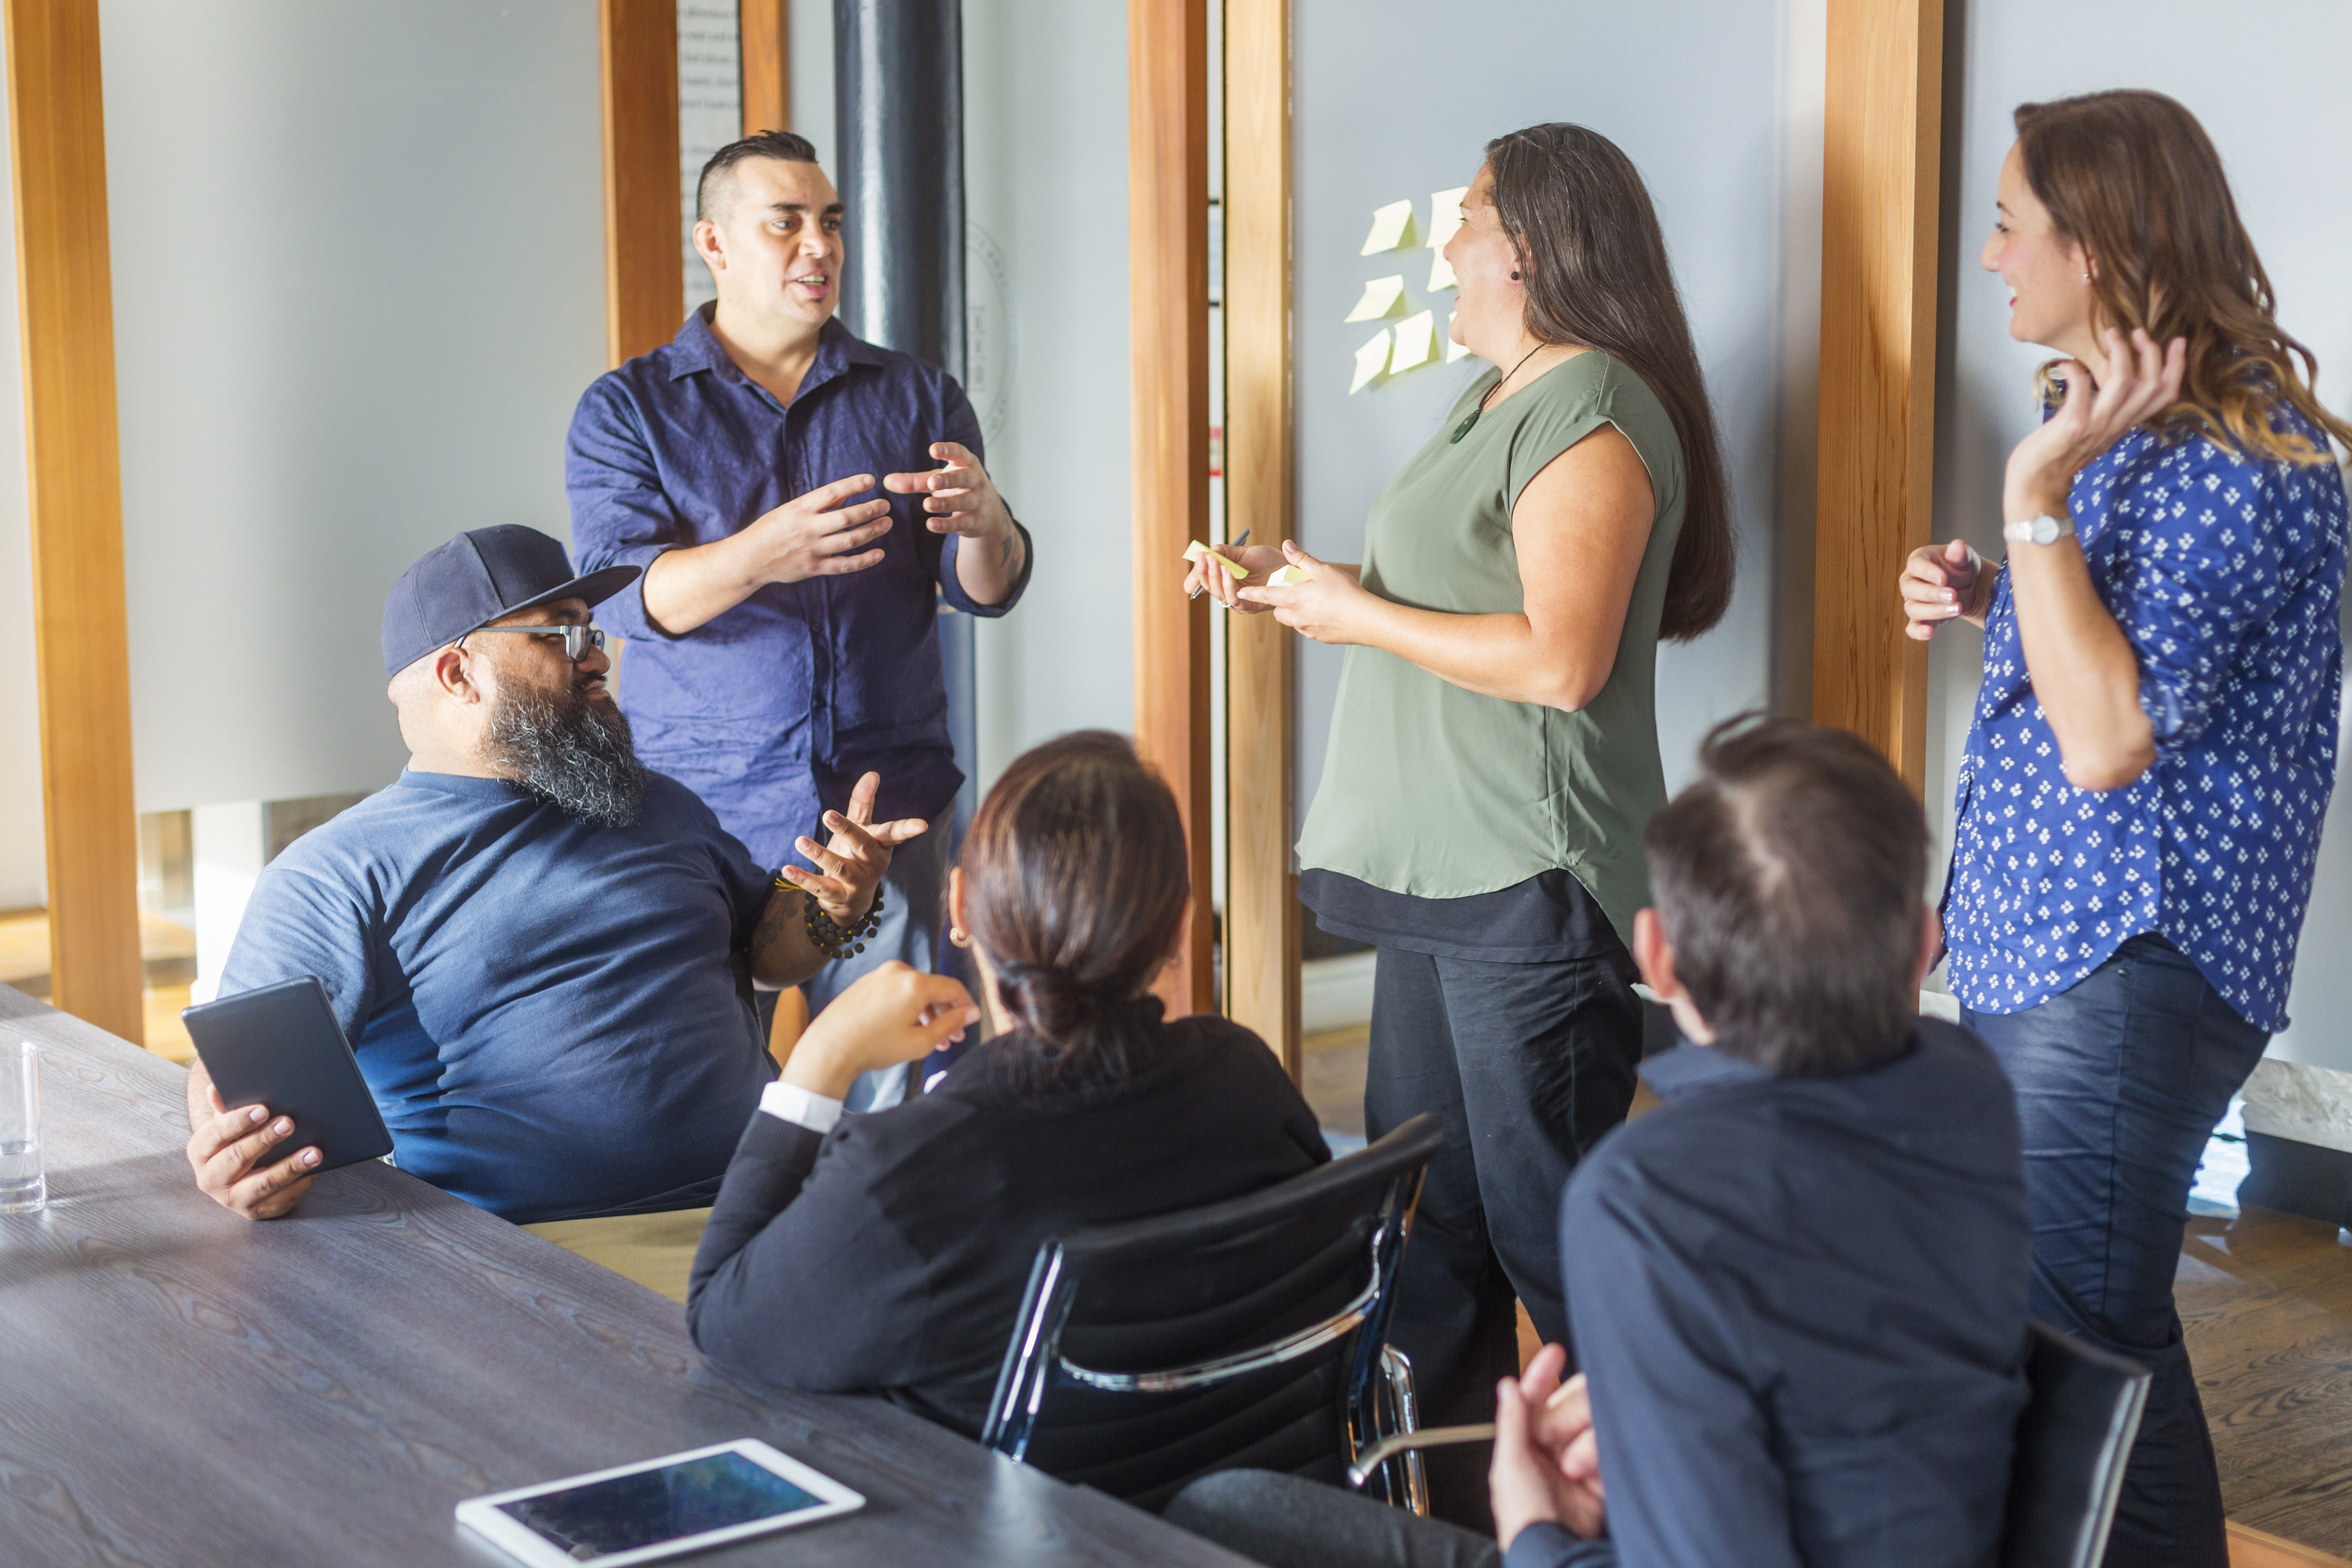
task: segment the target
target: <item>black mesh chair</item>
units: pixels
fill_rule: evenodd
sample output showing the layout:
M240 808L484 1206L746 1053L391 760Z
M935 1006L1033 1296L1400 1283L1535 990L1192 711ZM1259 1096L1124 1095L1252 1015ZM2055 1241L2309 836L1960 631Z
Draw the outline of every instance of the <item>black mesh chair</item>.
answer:
M1426 1164L1443 1142L1442 1121L1424 1113L1361 1151L1260 1193L1199 1209L1076 1233L1041 1245L982 1436L985 1446L1069 1481L1088 1485L1157 1512L1189 1481L1213 1470L1249 1466L1338 1482L1360 1448L1414 1424L1409 1363L1382 1342L1397 1270ZM1380 1478L1380 1496L1426 1511L1418 1455L1402 1458Z
M2151 1373L2137 1363L2084 1343L2038 1321L2031 1324L2026 1373L2032 1394L2020 1422L2000 1559L2000 1568L2094 1568L2100 1563L2116 1508L2126 1464L2144 1411Z

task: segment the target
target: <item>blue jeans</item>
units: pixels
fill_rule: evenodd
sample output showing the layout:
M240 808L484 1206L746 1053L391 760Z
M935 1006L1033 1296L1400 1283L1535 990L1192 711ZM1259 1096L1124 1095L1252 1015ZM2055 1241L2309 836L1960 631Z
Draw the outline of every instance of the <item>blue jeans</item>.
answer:
M2128 940L2109 961L2066 992L2015 1015L1965 1012L1965 1022L1996 1052L2017 1092L2035 1255L2030 1310L2042 1321L2147 1365L2155 1374L2105 1561L2109 1568L2227 1568L2225 1523L2215 1458L2174 1303L2174 1286L2194 1174L2212 1130L2262 1055L2269 1036L2241 1018L2178 949L2155 933Z

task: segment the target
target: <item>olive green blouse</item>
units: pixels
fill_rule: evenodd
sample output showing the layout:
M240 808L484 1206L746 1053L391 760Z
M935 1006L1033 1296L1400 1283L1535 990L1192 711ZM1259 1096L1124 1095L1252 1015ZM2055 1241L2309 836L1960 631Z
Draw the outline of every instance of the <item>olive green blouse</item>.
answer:
M1552 868L1566 868L1595 899L1630 947L1633 914L1648 899L1642 830L1665 796L1654 720L1654 668L1662 605L1685 502L1681 446L1664 406L1639 376L1601 351L1587 351L1557 366L1486 412L1458 443L1450 438L1498 376L1492 370L1471 386L1429 442L1375 500L1368 520L1362 585L1390 601L1452 614L1523 613L1525 605L1510 514L1527 482L1569 447L1606 423L1625 435L1648 469L1656 508L1612 672L1600 692L1577 713L1471 692L1377 647L1348 648L1321 781L1297 846L1302 868L1328 868L1387 890L1436 900L1500 890Z

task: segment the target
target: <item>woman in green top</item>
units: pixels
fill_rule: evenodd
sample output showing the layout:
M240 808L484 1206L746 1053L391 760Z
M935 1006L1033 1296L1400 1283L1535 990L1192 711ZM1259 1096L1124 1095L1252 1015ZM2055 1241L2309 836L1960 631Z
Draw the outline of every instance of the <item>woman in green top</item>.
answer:
M1654 728L1654 673L1660 637L1692 638L1717 624L1730 599L1734 565L1725 479L1712 415L1658 225L1638 173L1614 143L1583 127L1550 123L1490 142L1445 253L1460 283L1452 336L1491 365L1372 506L1361 567L1318 561L1292 545L1240 551L1241 582L1204 561L1186 584L1349 650L1320 786L1299 841L1303 893L1324 928L1379 948L1365 1111L1372 1138L1423 1110L1444 1114L1454 1137L1428 1173L1391 1334L1412 1360L1425 1425L1486 1418L1497 1378L1516 1372L1515 1295L1547 1342L1566 1342L1556 1207L1574 1163L1631 1105L1643 1029L1626 942L1646 891L1641 832L1665 795ZM1441 1511L1475 1521L1485 1508L1482 1459L1465 1454L1457 1478L1433 1465ZM1286 564L1307 574L1295 586L1269 581Z

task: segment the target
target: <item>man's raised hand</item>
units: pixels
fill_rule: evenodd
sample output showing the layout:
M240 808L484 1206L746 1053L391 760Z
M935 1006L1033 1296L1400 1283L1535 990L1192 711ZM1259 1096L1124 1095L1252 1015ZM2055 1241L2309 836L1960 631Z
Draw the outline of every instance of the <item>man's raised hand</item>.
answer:
M1011 515L976 455L958 442L943 441L932 444L928 452L943 466L926 472L896 473L884 477L883 487L893 493L922 495L927 525L933 533L982 534L1010 527Z
M828 483L786 502L756 519L746 531L760 537L767 563L764 581L782 584L862 571L879 563L886 554L881 548L868 548L892 527L888 501L880 500L848 505L850 498L874 488L874 476L860 474Z
M780 874L813 900L836 925L846 927L863 919L889 865L895 847L927 832L929 824L915 818L876 824L872 819L880 781L878 773L867 772L854 787L847 813L826 812L823 820L831 832L828 845L821 846L805 835L795 839L795 850L818 868L814 872L786 865Z

